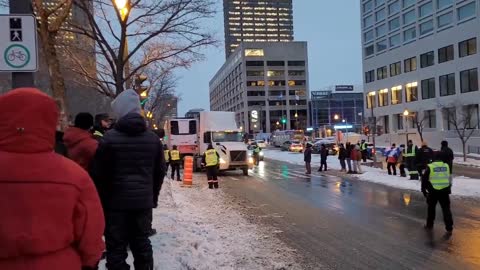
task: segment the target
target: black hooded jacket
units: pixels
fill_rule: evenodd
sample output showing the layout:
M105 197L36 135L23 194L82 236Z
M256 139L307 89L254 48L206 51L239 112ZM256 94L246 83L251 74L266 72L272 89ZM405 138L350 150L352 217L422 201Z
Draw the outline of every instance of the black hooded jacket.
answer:
M163 147L157 135L151 131L147 130L146 124L144 119L140 114L130 113L120 119L112 130L108 131L100 141L95 157L91 171L91 173L101 197L104 209L109 210L131 210L146 209L156 207L159 193L165 172L165 163L163 151Z

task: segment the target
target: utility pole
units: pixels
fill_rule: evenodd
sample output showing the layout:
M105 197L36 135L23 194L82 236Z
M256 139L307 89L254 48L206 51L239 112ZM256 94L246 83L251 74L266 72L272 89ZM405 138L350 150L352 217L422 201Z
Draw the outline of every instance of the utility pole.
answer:
M12 72L12 89L23 87L34 87L34 73L30 72ZM32 4L30 0L9 0L9 4L10 14L33 14Z
M375 119L374 114L373 101L371 104L371 119L373 126L371 130L372 130L372 137L373 149L375 150L375 154L373 156L373 161L375 162L377 161L376 156L376 139L375 141L376 135L376 127L377 129L376 121L376 117Z

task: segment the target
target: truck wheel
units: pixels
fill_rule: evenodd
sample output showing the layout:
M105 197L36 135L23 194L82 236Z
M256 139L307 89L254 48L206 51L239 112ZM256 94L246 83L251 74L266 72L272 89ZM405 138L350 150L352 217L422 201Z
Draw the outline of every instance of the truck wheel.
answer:
M244 168L242 169L243 173L244 176L248 176L248 168Z

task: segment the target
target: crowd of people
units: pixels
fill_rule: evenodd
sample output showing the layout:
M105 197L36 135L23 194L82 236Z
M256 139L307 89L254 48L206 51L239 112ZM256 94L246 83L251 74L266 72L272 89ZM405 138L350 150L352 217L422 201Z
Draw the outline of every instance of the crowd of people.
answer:
M37 89L22 88L13 90L0 97L0 163L2 170L0 177L0 214L4 218L0 224L0 269L96 269L102 256L106 255L106 265L109 270L126 269L130 267L126 262L128 247L133 255L135 270L153 270L153 253L149 236L155 233L152 227L152 209L157 207L159 194L166 171L166 160L171 164L173 177L179 169L180 158L177 149L165 150L159 135L148 128L142 111L138 94L133 90L125 90L112 103L113 116L116 120L115 125L108 114L99 114L94 117L88 113L79 113L75 118L73 126L66 128L64 133L59 132L59 110L55 101ZM177 180L181 179L177 172Z

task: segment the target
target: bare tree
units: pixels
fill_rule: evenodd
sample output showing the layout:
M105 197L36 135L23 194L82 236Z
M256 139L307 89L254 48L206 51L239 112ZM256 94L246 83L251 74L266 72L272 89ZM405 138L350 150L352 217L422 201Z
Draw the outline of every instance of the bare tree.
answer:
M207 0L131 0L122 12L118 10L114 0L93 0L93 9L88 6L90 1L75 0L75 5L87 15L87 25L72 25L72 32L82 35L95 41L96 46L94 52L97 58L97 65L95 70L86 67L79 61L73 66L74 70L84 76L86 80L96 85L99 91L106 95L114 97L131 85L132 80L136 74L150 65L160 63L170 66L187 67L196 61L201 60L204 56L198 51L203 47L217 43L207 29L203 28L204 21L214 15L214 1Z
M423 142L424 142L423 132L426 124L426 122L428 119L424 113L421 116L419 112L416 112L412 117L412 122L418 133L422 143ZM408 126L408 122L407 120L407 124Z
M479 127L478 120L478 108L474 105L463 106L451 107L443 108L443 114L447 117L447 121L453 128L457 134L462 144L462 148L464 161L468 160L467 159L467 143L475 131Z

